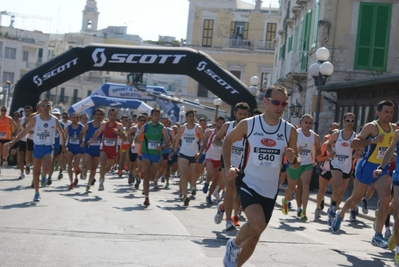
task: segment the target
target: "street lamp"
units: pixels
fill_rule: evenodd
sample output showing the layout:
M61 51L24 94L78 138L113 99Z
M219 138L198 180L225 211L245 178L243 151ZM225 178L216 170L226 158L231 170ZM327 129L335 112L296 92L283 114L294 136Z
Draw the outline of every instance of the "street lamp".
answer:
M217 121L218 113L219 106L222 104L222 100L219 98L215 98L217 99L214 99L213 103L216 107L215 122Z
M328 77L333 73L334 69L333 65L328 61L327 61L330 56L330 53L328 49L324 47L320 47L316 52L316 58L318 62L311 65L309 69L309 73L314 79L315 85L317 88L317 93L318 91L317 98L316 109L315 120L314 124L316 133L318 132L319 122L319 117L321 100L321 96L322 86L324 86Z
M180 114L180 122L183 123L183 118L185 114L185 106L181 106L180 109L179 116Z
M302 117L301 110L302 110L302 106L299 102L297 98L296 100L296 105L295 105L292 103L289 107L290 113L293 118L297 118Z
M253 76L250 78L250 82L251 86L248 87L248 89L255 98L257 96L259 91L258 88L259 82L259 78L257 76Z

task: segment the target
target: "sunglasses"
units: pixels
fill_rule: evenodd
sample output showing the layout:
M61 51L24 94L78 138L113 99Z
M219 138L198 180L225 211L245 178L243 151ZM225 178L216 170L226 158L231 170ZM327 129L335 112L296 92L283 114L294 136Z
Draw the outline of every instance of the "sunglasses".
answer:
M356 121L354 119L350 120L351 119L345 119L346 122L350 123L354 123Z
M63 119L67 119L69 117L62 117Z
M272 104L276 106L280 106L280 105L284 107L288 105L288 102L284 101L275 100L275 99L268 98L268 99Z
M146 120L138 120L141 122L146 122Z
M7 112L7 110L3 109L1 109L1 112Z
M50 107L52 105L48 104L42 104L39 106L46 107Z

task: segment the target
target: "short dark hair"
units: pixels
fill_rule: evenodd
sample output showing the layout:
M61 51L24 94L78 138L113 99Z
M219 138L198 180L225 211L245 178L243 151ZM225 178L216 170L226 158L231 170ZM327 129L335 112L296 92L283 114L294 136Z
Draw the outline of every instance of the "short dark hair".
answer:
M223 116L219 116L217 119L218 122L220 120L225 121L225 118Z
M272 85L266 89L266 92L264 97L266 98L270 98L273 90L277 90L282 92L287 95L287 90L284 86L280 85Z
M121 121L123 119L127 119L129 117L125 115L122 115L121 117Z
M160 110L159 109L155 109L155 108L151 110L151 114L152 116L155 112L160 113Z
M251 117L258 115L264 114L262 112L256 108L252 110L250 114Z
M186 117L191 114L193 114L195 117L195 113L194 110L188 110L185 115L185 117Z
M117 110L118 109L112 108L108 110L108 114L110 114L110 112L114 112L118 113Z
M96 108L93 113L94 116L96 112L100 112L102 116L103 115L105 114L105 113L104 109L100 108Z
M240 102L236 104L234 110L235 111L237 111L239 109L247 110L250 111L250 109L249 105L245 102Z
M379 102L377 106L377 111L382 111L384 105L385 106L389 106L394 107L394 103L392 101L388 100L384 100L380 102Z
M349 112L347 113L345 113L343 118L346 119L347 116L351 116L355 117L355 115L353 113Z

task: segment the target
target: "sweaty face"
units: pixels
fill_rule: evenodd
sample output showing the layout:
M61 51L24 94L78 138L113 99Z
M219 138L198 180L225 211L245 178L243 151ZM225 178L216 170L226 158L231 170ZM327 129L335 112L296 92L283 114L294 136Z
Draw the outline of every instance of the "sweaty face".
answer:
M284 92L277 90L273 90L271 94L270 98L264 98L264 102L266 109L267 113L271 116L277 119L277 118L281 117L287 105L283 106L285 105L282 104L287 102L287 96ZM277 104L276 102L277 101L279 105L275 105ZM272 101L275 100L276 100L276 101Z

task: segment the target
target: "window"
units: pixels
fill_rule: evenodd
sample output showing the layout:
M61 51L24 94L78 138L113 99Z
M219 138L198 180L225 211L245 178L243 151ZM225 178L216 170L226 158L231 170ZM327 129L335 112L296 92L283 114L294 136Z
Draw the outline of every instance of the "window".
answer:
M302 20L301 23L303 29L301 30L303 34L302 38L302 42L300 43L301 47L300 46L300 51L304 51L302 53L301 70L303 71L307 71L308 59L309 44L310 38L310 33L312 14L312 10L310 9L306 15L305 18L304 23Z
M48 59L52 59L55 55L55 54L54 50L50 49L48 51Z
M14 83L14 73L10 72L3 72L2 82L3 84L8 81L12 84Z
M15 60L16 58L16 50L15 48L5 47L5 54L4 58L8 59L12 59Z
M59 103L64 103L65 99L65 88L60 88L60 98Z
M298 37L298 27L296 27L294 31L294 35L293 46L293 50L296 51L297 51Z
M208 97L208 89L205 88L205 87L198 83L197 96L200 97Z
M74 89L72 101L74 102L72 103L77 103L78 101L77 97L78 99L78 89Z
M29 52L27 51L23 51L23 61L28 62L29 54Z
M92 91L90 90L88 90L87 94L88 98L92 93Z
M47 90L45 96L45 98L50 100L51 90Z
M371 70L377 70L384 71L386 70L388 50L391 19L392 8L392 4L367 3L361 2L360 5L357 36L354 69Z
M293 39L292 34L288 39L288 43L287 52L289 53L292 49L292 37Z
M320 0L316 0L315 6L314 21L313 26L312 43L312 48L317 47L318 30L318 26L320 10Z
M277 23L267 23L266 42L267 41L273 41L275 39L276 33Z
M211 47L212 45L213 28L214 24L214 20L206 19L204 20L203 29L202 46L205 47Z
M241 79L241 71L237 70L232 70L230 71L236 78Z
M281 47L280 45L279 56L279 60L284 59L285 57L285 45L284 43Z
M38 50L38 58L37 62L40 63L42 63L43 59L43 50L44 49L40 48Z
M248 38L248 33L249 23L247 22L236 22L232 21L231 24L230 35L231 39L244 39L244 40Z

